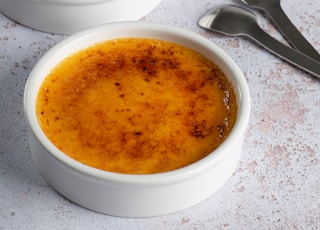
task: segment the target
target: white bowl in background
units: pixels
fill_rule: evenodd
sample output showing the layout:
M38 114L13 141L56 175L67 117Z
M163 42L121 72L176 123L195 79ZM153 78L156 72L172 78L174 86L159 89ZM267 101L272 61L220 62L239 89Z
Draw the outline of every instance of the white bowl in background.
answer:
M72 201L86 208L106 214L127 217L146 217L166 214L190 207L206 199L216 192L230 177L236 168L241 156L243 138L249 120L250 110L250 97L247 84L239 68L235 63L224 51L208 40L197 34L180 28L152 23L130 22L108 24L96 27L74 34L58 44L46 53L33 68L28 79L25 90L24 103L25 114L30 130L30 145L33 158L40 172L47 182L61 194ZM60 151L49 141L41 129L36 117L35 103L39 88L50 70L69 55L98 42L121 37L142 37L155 38L175 42L194 49L216 63L224 72L232 83L236 94L238 109L237 119L233 129L224 142L214 151L206 157L186 167L168 172L148 175L132 175L108 172L90 167L77 162Z
M37 30L53 33L64 34L70 34L98 25L111 22L132 21L140 19L153 10L162 0L0 0L0 12L19 23Z

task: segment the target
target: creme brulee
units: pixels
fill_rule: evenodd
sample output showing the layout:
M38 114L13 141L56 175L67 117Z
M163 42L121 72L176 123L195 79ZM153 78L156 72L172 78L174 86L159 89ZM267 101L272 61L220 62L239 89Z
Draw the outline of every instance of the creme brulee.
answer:
M126 38L107 41L92 46L68 57L52 70L43 82L38 95L36 105L37 117L44 132L54 145L72 158L84 164L100 169L115 172L130 174L149 174L170 171L190 164L206 156L220 145L230 132L235 122L237 110L236 101L233 89L223 72L212 62L193 50L174 43L160 40L143 38Z

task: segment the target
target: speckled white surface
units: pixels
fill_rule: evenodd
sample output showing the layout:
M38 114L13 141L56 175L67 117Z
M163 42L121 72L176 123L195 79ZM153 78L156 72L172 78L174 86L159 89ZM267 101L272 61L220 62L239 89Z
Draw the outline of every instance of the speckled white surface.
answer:
M70 202L58 194L42 179L32 161L28 144L23 113L23 91L28 74L34 64L48 49L61 40L63 36L37 32L17 24L0 14L0 229L160 229L316 229L320 227L320 81L282 61L246 39L229 37L207 32L197 26L198 19L209 9L220 4L230 3L242 5L240 1L222 0L164 0L156 9L142 20L158 22L186 28L200 34L214 42L228 53L240 67L248 81L252 97L252 116L244 144L243 156L237 170L225 186L209 199L189 209L165 216L137 219L117 218L96 213L82 208ZM312 0L283 0L282 5L290 18L313 45L320 51L320 2ZM260 25L276 38L284 41L269 21L261 11L257 11Z

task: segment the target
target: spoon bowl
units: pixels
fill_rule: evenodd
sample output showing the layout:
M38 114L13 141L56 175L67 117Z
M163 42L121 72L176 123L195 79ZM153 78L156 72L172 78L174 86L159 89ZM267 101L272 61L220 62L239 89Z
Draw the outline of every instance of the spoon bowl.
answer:
M210 28L210 29L224 34L233 36L244 35L248 34L251 26L256 26L256 16L251 12L242 8L229 5L224 6L215 8L203 16L199 21L199 25L204 28Z

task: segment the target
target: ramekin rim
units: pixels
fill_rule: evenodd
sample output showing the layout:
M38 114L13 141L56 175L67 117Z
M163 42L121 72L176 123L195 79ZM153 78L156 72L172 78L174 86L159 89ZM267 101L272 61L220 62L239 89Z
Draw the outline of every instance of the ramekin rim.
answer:
M243 136L249 120L250 112L250 99L249 90L245 79L240 69L230 56L217 45L200 35L186 29L180 28L174 26L151 22L117 22L98 26L82 31L68 37L54 46L45 54L40 59L31 71L25 87L24 106L26 118L32 132L38 140L56 160L81 173L103 180L115 181L125 183L168 183L182 180L199 173L207 169L219 161L219 159L224 157L226 151L231 148L231 144ZM46 137L36 120L35 111L30 112L30 106L34 105L32 102L30 92L34 86L35 77L33 77L40 66L66 47L71 45L78 40L91 35L100 31L115 28L122 29L127 27L134 28L140 28L176 34L184 37L190 41L200 44L211 51L216 53L230 67L236 76L240 94L239 101L238 116L232 131L223 143L216 149L206 157L190 165L172 171L154 174L125 174L109 172L91 167L83 164L69 157L53 145Z

